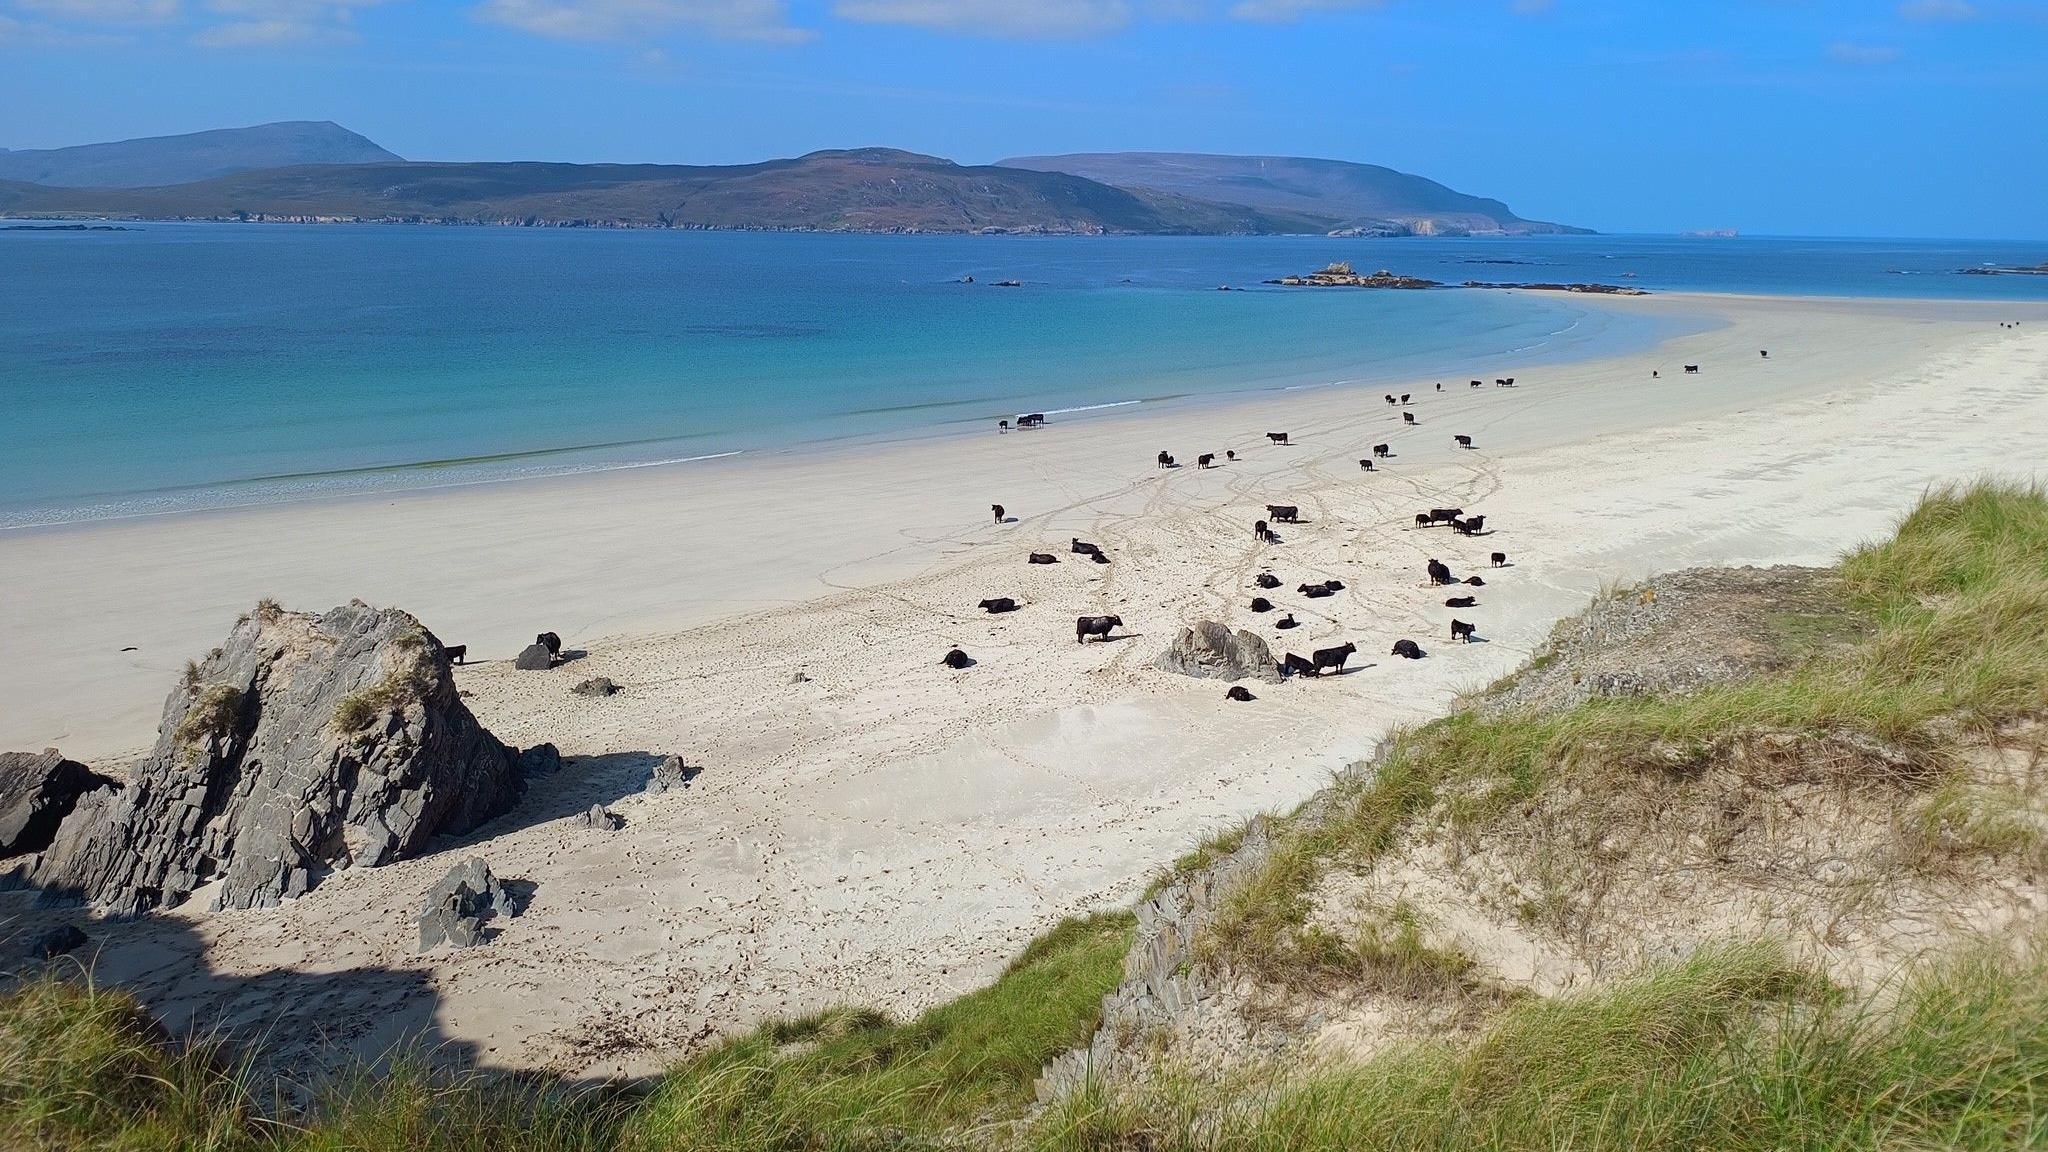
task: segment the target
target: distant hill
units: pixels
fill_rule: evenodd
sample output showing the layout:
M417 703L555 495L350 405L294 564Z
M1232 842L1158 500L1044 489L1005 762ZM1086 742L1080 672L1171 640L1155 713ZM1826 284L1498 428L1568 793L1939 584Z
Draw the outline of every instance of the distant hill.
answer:
M1001 166L1068 173L1120 188L1152 190L1270 212L1286 213L1323 220L1325 229L1405 233L1505 232L1514 234L1581 233L1587 230L1522 219L1500 201L1461 193L1426 178L1375 165L1292 157L1229 156L1177 153L1098 153L1024 157L1000 161Z
M343 165L394 162L401 158L357 134L330 122L296 121L43 150L0 151L0 179L77 188L128 188L183 184L253 170L306 165Z
M387 163L270 169L157 188L52 188L0 183L0 213L15 215L102 215L147 218L331 218L505 224L907 232L1181 233L1192 234L1324 231L1322 220L1289 212L1207 202L1168 191L1120 189L1071 174L1002 167L967 167L934 157L887 149L859 149L735 166L520 163Z

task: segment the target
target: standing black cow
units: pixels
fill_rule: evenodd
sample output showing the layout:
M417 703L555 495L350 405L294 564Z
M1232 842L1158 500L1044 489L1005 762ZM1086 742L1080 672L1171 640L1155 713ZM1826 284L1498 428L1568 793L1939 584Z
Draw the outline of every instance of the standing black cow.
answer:
M1372 455L1377 458L1388 458L1391 454L1391 446L1387 443L1376 444L1372 448Z
M547 648L551 661L559 657L562 645L560 637L555 632L546 632L536 635L535 644L541 645Z
M1355 644L1348 642L1340 646L1316 650L1312 655L1314 674L1320 676L1323 669L1332 668L1341 671L1349 657L1356 652Z
M1367 471L1373 471L1375 466L1371 458L1361 458L1358 462L1362 470Z
M1700 366L1696 364L1688 364L1683 366L1683 369L1686 374L1698 374L1700 371Z
M1294 675L1316 675L1316 666L1312 661L1292 653L1285 653L1279 667L1279 671L1283 678Z
M1433 558L1427 561L1426 568L1430 584L1434 586L1448 585L1455 582L1448 566Z
M1010 423L1008 419L999 420L999 434L1006 434L1010 429Z
M1085 643L1091 635L1106 641L1113 630L1123 624L1120 616L1108 615L1106 616L1082 616L1077 618L1076 625L1077 642Z
M1473 448L1473 441L1471 435L1460 434L1456 434L1453 438L1456 445L1463 448L1469 449Z
M1198 456L1198 469L1206 469L1212 467L1215 459L1214 453L1205 453Z
M1271 543L1277 541L1277 537L1270 529L1268 522L1264 520L1257 520L1253 526L1255 539L1261 543Z
M1402 639L1395 642L1392 648L1392 655L1398 656L1409 659L1422 659L1426 654L1415 641L1408 639Z
M1405 424L1412 426L1417 423L1413 413L1404 411L1402 414Z
M1385 399L1389 406L1397 406L1397 400L1393 394L1386 394Z
M1271 519L1277 522L1292 523L1299 523L1299 506L1266 505L1267 510Z
M1403 393L1400 397L1401 404L1406 405L1411 402L1411 394Z
M466 645L448 645L444 650L451 663L455 665L464 665L466 661Z
M1475 628L1473 624L1454 619L1450 623L1450 638L1455 642L1469 643L1475 632Z
M1480 380L1470 380L1470 388L1479 388L1483 386L1483 382Z
M1225 457L1227 461L1235 461L1235 454L1234 450L1226 450Z
M1163 469L1174 467L1174 457L1169 453L1162 450L1157 454L1157 467Z
M1490 562L1492 567L1498 568L1506 566L1508 560L1507 555L1503 552L1493 552L1490 558Z
M1462 520L1454 519L1451 522L1453 529L1460 534L1473 537L1481 532L1486 518L1483 514Z
M997 504L992 504L991 508L993 515L994 522L1000 524L1004 522L1005 518L1005 511L1004 506Z
M1285 432L1268 432L1265 436L1274 444L1281 445L1285 445L1289 444L1289 433Z

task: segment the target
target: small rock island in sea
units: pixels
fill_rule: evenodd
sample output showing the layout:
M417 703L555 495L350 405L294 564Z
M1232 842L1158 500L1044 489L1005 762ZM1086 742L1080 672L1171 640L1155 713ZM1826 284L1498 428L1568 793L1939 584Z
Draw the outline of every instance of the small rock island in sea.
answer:
M1400 276L1383 269L1368 276L1357 274L1350 263L1341 261L1330 264L1321 271L1304 276L1293 276L1266 281L1267 284L1295 287L1337 287L1391 289L1424 289L1441 287L1440 282L1419 278Z

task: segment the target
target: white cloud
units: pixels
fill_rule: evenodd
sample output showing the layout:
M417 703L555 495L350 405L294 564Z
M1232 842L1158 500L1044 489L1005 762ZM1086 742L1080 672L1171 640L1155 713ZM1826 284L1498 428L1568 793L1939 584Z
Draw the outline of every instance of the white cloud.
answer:
M16 6L27 11L43 13L55 18L83 22L114 24L144 24L161 23L176 19L181 13L180 0L15 0Z
M376 5L383 0L204 0L207 12L229 19L199 29L191 37L192 43L212 48L253 48L320 43L345 43L359 39L350 27L355 9Z
M722 38L783 42L810 40L814 32L790 24L786 0L486 0L475 9L480 18L541 36L570 40L605 41L637 40L674 31L695 31Z
M1878 65L1896 62L1902 55L1900 49L1890 46L1837 41L1827 47L1827 56L1839 62L1862 65Z
M1973 20L1979 15L1978 8L1967 0L1909 0L1899 5L1898 12L1904 19L1921 22L1957 22Z
M1297 21L1312 13L1381 6L1382 0L1240 0L1229 8L1229 14L1233 19L1270 23L1284 23Z
M903 25L963 34L1025 39L1062 39L1107 34L1130 26L1136 14L1131 0L839 0L833 10L840 18L861 23Z

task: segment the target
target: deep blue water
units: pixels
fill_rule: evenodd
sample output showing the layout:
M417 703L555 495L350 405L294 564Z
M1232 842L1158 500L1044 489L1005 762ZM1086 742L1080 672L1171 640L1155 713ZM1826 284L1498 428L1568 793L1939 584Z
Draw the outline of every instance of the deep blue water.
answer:
M888 237L381 227L140 224L125 232L0 232L0 526L543 474L770 449L829 438L946 435L1023 410L1063 410L1327 382L1462 374L1649 345L1669 329L1560 296L1469 292L1215 292L1341 260L1439 280L1601 280L1657 289L1812 295L2048 299L2048 278L1961 276L1955 270L1983 263L2039 263L2048 253L2022 243L1612 237L1473 239Z

